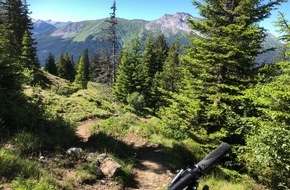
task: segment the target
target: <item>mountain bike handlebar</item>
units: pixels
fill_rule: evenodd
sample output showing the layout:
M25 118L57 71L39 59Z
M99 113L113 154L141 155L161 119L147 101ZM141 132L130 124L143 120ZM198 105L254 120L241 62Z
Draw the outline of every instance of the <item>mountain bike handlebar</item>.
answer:
M185 170L181 170L176 176L170 184L168 188L168 190L182 190L186 188L188 188L197 189L198 183L199 178L216 164L227 154L228 154L231 148L229 144L222 142L217 148L207 155L204 159L197 163L194 167L188 168Z

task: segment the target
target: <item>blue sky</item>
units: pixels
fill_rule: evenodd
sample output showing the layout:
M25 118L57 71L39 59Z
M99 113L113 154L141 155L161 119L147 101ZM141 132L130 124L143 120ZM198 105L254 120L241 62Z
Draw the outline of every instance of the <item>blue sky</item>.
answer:
M99 19L108 17L111 11L110 7L112 6L114 0L27 0L27 3L30 4L29 8L32 12L31 17L35 19L49 20L50 19L56 21L78 21ZM116 0L117 6L117 17L129 19L137 19L154 20L159 18L165 14L174 14L177 12L184 12L189 13L195 17L199 17L198 12L192 4L192 0ZM287 14L287 18L290 22L290 3L289 1L278 7L278 10L272 12L272 16L261 23L262 26L270 30L271 33L277 34L273 26L272 22L277 19L277 12L280 11Z

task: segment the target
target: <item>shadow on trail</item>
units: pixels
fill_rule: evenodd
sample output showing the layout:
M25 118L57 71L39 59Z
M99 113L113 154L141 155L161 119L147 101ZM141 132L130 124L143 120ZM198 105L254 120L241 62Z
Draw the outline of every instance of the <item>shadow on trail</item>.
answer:
M134 147L134 145L129 145L122 141L117 139L113 136L111 136L103 132L93 134L83 145L86 149L90 149L99 152L113 154L116 158L128 163L134 164L134 166L136 169L153 172L157 174L163 174L169 171L174 171L183 167L194 165L195 161L197 160L195 156L187 147L181 144L175 144L171 147L147 145L146 144L140 147ZM125 179L123 184L125 187L138 188L139 183L135 180L136 178L135 174L128 174L124 173L120 175ZM157 165L159 167L149 167L143 162L149 162L154 164L152 165Z

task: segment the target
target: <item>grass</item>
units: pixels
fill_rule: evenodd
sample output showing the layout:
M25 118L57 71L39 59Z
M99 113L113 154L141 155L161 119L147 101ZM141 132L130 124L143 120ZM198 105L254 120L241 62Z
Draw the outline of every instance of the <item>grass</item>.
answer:
M119 105L113 101L111 89L103 85L89 82L87 90L77 90L67 82L51 75L47 74L47 79L51 83L47 86L40 88L25 87L24 92L30 101L36 103L37 107L33 107L34 113L38 117L33 118L33 130L24 129L13 135L10 140L18 152L10 151L0 148L0 177L1 183L9 184L12 189L32 189L36 190L41 189L49 189L53 190L62 187L65 189L72 189L70 182L65 181L60 184L57 181L58 177L62 175L66 169L70 169L75 170L82 183L90 184L96 182L99 174L94 165L89 163L83 162L80 158L77 160L72 160L62 157L57 162L46 165L42 165L36 161L26 157L32 153L37 153L45 149L62 151L78 143L75 135L76 123L91 118L99 118L98 122L93 128L94 132L85 144L82 144L86 150L94 151L98 153L107 153L121 164L122 168L113 179L120 184L127 185L134 187L137 183L134 179L133 168L136 163L136 154L143 150L127 144L120 139L129 133L135 133L139 137L145 138L149 142L157 146L158 150L161 150L164 163L162 163L173 171L193 165L203 158L209 151L208 147L203 146L190 139L185 139L181 141L174 140L166 137L166 132L160 119L153 117L144 118L132 113L125 105ZM211 174L201 179L201 186L208 185L211 190L220 189L226 190L230 189L241 190L239 189L265 190L265 188L257 184L249 178L240 176L229 172L219 171L219 174Z
M201 179L200 186L200 188L204 187L205 185L209 187L210 189L211 190L253 190L267 190L266 188L261 185L258 184L248 177L247 177L242 181L238 182L229 180L226 180L222 177L217 176L213 175L209 175L211 176L207 176Z

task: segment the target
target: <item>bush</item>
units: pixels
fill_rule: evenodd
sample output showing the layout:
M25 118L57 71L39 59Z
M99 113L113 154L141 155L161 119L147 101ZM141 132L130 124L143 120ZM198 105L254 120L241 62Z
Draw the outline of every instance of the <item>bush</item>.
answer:
M14 139L13 137L13 142L14 144L20 152L20 153L24 153L24 154L38 151L41 147L41 143L39 137L38 139L38 135L30 133L23 131L22 132L15 134Z
M40 171L40 167L36 162L28 160L29 159L21 159L18 154L0 149L0 176L9 180L14 179L12 178L19 177L27 178L31 177L33 178L37 178L39 177L41 173Z
M101 172L100 170L95 164L91 163L84 163L80 165L79 165L77 169L77 173L80 178L82 183L89 184L90 184L94 183L97 179L97 178L101 176Z
M145 99L143 95L137 92L135 92L127 96L127 99L126 99L129 105L133 108L136 113L140 113L143 112L145 105Z
M247 138L247 146L246 153L241 156L246 162L249 170L261 181L269 186L273 187L275 189L285 190L290 189L290 137L290 129L288 125L280 123L276 123L264 123L259 129L256 134L252 135Z

